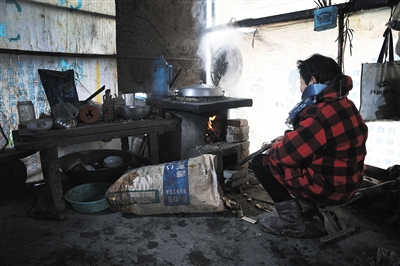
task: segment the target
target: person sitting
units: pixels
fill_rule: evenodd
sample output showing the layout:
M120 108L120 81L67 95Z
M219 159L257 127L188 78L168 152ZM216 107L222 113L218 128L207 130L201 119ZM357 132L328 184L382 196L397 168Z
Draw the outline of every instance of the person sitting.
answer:
M342 73L340 66L331 58L319 54L315 54L303 61L298 59L297 66L300 76L300 90L302 94L302 100L290 111L286 124L292 128L285 131L284 135L276 138L272 141L272 145L266 153L255 156L251 163L251 167L256 177L274 202L278 217L261 219L261 224L277 233L289 230L294 233L301 233L305 231L305 224L302 214L299 200L306 202L315 206L341 205L349 201L355 194L359 188L363 178L364 166L364 161L366 154L366 142L368 134L368 129L362 117L352 101L346 97L352 88L352 79Z

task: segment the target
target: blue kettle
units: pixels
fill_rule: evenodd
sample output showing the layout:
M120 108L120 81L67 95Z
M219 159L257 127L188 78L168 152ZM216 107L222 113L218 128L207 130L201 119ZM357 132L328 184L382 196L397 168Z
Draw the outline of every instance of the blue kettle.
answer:
M152 85L152 98L158 99L163 98L167 98L169 95L169 85L172 79L173 73L173 69L172 65L169 65L162 54L157 54L155 59L152 63L151 67Z

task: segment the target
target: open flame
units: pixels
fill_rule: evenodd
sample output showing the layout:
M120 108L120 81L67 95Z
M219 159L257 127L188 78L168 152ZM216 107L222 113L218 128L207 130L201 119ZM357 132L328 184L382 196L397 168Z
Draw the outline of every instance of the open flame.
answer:
M221 116L219 115L212 115L214 116L210 116L208 120L208 125L207 129L206 138L207 143L215 143L219 141L222 141L221 137L222 131Z
M217 115L215 115L210 117L209 116L208 127L208 132L214 133L215 131L215 129L213 127L213 122L217 117Z

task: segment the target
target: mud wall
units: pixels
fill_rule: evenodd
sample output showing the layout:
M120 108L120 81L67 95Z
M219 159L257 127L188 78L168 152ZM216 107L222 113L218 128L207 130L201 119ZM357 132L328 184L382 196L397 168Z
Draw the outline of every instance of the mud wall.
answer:
M161 1L157 0L116 0L116 29L117 51L118 79L119 89L125 92L140 92L151 93L151 74L150 67L152 62L157 54L163 54L168 64L173 65L173 77L181 68L182 70L172 87L179 87L196 83L201 77L201 67L202 63L198 55L198 48L205 24L205 1L188 0L184 1L165 0Z

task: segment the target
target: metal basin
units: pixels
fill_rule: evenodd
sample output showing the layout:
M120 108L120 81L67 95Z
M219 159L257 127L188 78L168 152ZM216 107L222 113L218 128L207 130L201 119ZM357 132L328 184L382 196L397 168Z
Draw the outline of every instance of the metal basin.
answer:
M75 184L82 184L92 182L107 182L114 183L120 176L126 172L129 166L136 167L138 163L135 160L135 155L129 151L106 149L93 150L81 151L65 155L58 159L60 167L69 179ZM102 163L105 158L111 156L120 156L123 160L123 164L114 168L106 168L102 166ZM83 164L95 166L98 165L94 171L74 171L69 169L69 166L79 159Z
M125 119L130 119L134 120L145 119L149 117L152 113L152 107L150 106L139 106L131 105L128 105L124 106L119 106L118 109L120 116Z

